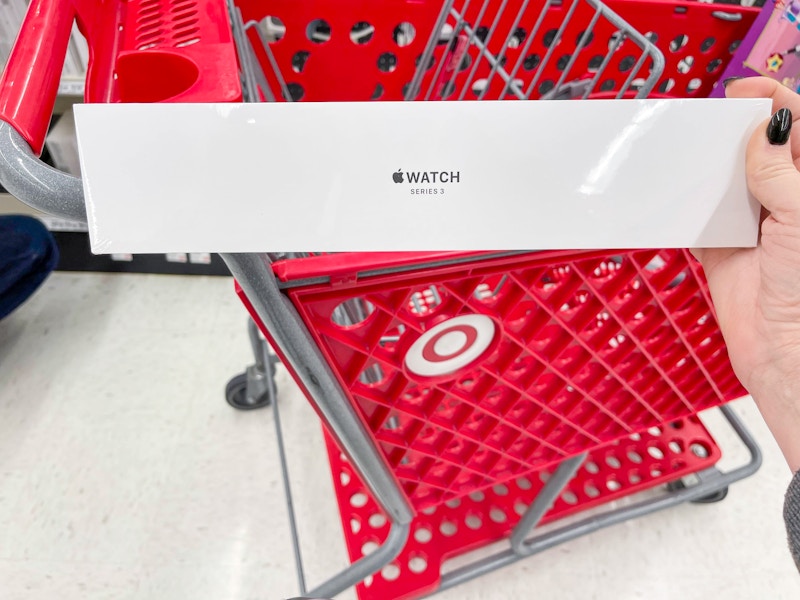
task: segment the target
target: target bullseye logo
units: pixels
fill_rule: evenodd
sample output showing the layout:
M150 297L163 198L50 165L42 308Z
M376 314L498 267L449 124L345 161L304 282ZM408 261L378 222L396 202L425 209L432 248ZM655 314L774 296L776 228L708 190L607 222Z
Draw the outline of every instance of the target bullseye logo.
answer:
M493 320L483 315L462 315L448 320L435 326L426 332L412 344L405 357L405 363L408 370L418 376L431 377L451 374L473 362L489 347L495 337L496 327Z

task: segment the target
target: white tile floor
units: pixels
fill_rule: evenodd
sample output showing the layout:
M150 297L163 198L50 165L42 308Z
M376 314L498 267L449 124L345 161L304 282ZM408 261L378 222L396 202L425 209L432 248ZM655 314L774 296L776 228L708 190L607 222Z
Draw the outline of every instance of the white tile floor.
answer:
M223 401L224 383L250 361L244 313L227 278L54 274L27 305L0 323L0 600L97 599L276 600L297 593L270 411L236 412ZM443 600L530 598L625 599L800 598L800 580L786 549L780 507L789 472L751 402L742 400L735 405L762 444L766 461L759 474L734 486L725 502L712 505L687 505L592 534L439 596ZM284 371L279 372L279 386L308 571L313 583L344 563L344 553L319 430L302 396ZM742 459L742 450L734 445L725 460L730 463Z

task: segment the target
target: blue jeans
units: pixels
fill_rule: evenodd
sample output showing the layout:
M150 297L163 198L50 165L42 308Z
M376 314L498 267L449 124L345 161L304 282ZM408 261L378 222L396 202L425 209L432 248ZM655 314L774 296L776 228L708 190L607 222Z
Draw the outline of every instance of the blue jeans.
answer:
M56 266L59 259L58 248L51 234L41 222L33 217L14 215L0 216L0 319L4 318L25 301L39 286Z

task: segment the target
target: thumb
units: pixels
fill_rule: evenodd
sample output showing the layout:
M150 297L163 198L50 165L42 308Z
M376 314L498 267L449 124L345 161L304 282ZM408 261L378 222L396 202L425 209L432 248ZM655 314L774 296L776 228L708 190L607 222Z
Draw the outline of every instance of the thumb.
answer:
M768 122L751 137L747 149L746 162L748 186L751 192L772 215L777 221L800 224L800 175L792 160L791 147L788 143L792 126L792 114L788 108L782 108L775 113Z

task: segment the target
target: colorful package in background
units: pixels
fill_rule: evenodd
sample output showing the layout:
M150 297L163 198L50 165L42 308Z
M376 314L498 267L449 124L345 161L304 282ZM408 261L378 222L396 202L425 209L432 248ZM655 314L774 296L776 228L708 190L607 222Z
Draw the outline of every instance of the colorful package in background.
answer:
M720 83L729 77L744 76L764 76L769 77L796 91L800 90L800 0L769 0L762 9L747 35L737 49L733 58L709 97L724 97L724 86Z

